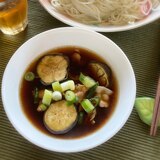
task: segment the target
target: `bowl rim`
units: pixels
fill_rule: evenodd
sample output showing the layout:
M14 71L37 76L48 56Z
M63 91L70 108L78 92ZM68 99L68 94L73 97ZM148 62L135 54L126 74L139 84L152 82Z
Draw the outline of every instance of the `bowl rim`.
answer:
M136 81L134 72L132 67L127 57L124 53L115 43L105 36L101 34L94 31L89 30L85 29L81 29L76 27L60 27L62 28L57 28L45 31L36 35L28 40L19 47L12 56L7 65L4 72L2 80L2 86L1 90L2 100L4 107L4 109L9 120L16 130L25 138L29 141L38 146L42 148L44 148L51 151L61 152L66 153L70 153L84 151L98 146L105 142L115 135L124 125L128 119L131 113L133 108L134 102L136 95ZM74 148L71 150L63 149L59 150L53 149L32 139L25 134L24 136L24 134L17 124L13 121L11 115L10 115L8 107L6 107L5 94L5 85L3 84L6 84L6 73L10 64L20 49L29 42L40 36L42 36L42 37L47 34L48 36L50 33L51 32L56 32L57 30L60 31L75 30L87 32L93 33L102 38L109 41L111 43L117 48L120 50L129 66L130 71L132 75L134 90L133 88L132 101L130 101L130 105L131 104L125 116L125 120L114 130L114 133L110 134L111 135L104 139L99 141L93 145L94 144L83 147L78 148L80 149Z
M59 20L64 23L71 26L76 27L84 28L92 30L99 32L117 32L126 31L138 28L144 26L157 20L160 18L160 10L154 11L155 16L149 17L151 18L146 17L142 20L138 21L133 24L124 25L120 26L106 26L108 27L102 26L93 26L81 23L77 21L71 19L55 10L54 10L52 6L50 5L49 0L39 0L40 3L47 12L52 16L58 20Z

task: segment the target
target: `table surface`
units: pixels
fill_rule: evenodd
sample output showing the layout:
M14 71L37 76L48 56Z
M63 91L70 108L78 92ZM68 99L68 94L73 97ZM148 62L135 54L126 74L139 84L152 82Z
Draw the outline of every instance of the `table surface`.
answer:
M29 142L20 135L13 127L9 121L4 111L2 100L0 94L0 160L33 160L31 159L38 160L42 159L45 160L51 160L55 159L60 160L67 160L65 159L73 160L78 159L83 160L88 159L93 160L97 159L102 160L123 160L127 159L132 160L160 160L160 129L156 137L149 136L149 127L140 120L134 107L132 113L127 122L124 126L115 136L105 143L93 149L84 152L64 154L48 151L38 147ZM144 96L154 97L155 95L156 88L158 77L160 73L160 20L156 21L143 27L128 31L113 33L101 33L108 37L120 46L120 47L125 53L129 59L134 69L137 83L137 97ZM67 25L50 16L42 7L37 0L29 0L29 24L25 31L15 36L8 36L0 33L0 84L1 84L3 73L6 66L13 53L26 41L37 34L52 28L63 27Z

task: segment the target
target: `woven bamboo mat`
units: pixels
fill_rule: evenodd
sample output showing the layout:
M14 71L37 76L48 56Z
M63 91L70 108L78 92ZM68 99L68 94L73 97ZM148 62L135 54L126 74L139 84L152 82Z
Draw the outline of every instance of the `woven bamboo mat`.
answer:
M0 160L42 160L77 160L75 159L83 160L87 159L92 160L118 160L160 160L160 129L157 136L153 138L149 136L149 127L141 122L134 108L133 111L127 122L121 130L111 139L107 142L93 149L84 152L68 154L64 154L48 151L35 146L22 137L13 127L9 121L4 111L2 101L0 96ZM111 39L120 46L123 51L125 52L131 63L135 72L137 83L137 97L142 96L147 96L154 97L155 93L158 76L160 72L160 20L153 22L153 23L140 28L125 32L111 33L102 33ZM41 6L37 0L29 0L29 25L25 31L15 36L8 36L0 33L0 83L1 83L4 70L10 58L19 46L23 44L27 40L37 34L46 30L58 27L67 26L49 15ZM13 76L15 76L13 72Z

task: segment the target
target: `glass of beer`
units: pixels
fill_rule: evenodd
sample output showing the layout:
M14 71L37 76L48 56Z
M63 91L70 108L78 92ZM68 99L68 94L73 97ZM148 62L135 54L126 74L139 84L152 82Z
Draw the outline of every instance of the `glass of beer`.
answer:
M25 29L28 23L28 19L27 15L28 9L28 5L27 0L0 0L0 29L3 33L11 35L14 35L19 33Z

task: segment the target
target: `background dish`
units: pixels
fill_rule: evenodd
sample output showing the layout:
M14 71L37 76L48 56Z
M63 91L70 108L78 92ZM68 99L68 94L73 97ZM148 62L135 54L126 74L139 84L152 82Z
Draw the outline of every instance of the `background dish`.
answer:
M137 28L143 26L152 22L160 18L160 10L155 11L153 12L148 16L142 20L138 21L133 24L124 25L120 26L95 26L83 24L73 20L70 18L60 13L53 8L50 3L49 0L39 0L39 1L46 11L51 15L57 19L69 25L78 27L83 28L89 29L100 32L116 32L129 30Z
M69 27L65 27L51 30L44 32L32 38L23 44L15 53L10 60L5 70L2 82L2 98L5 110L9 119L18 132L27 139L31 142L41 147L52 151L65 152L74 152L83 151L97 146L105 142L115 135L123 126L127 120L132 110L134 103L136 92L136 83L134 73L131 65L129 61L121 49L113 42L107 38L96 32L87 30ZM70 140L60 140L46 135L41 132L34 127L24 115L21 105L19 97L19 86L23 75L28 65L37 57L41 54L47 51L56 47L67 46L67 45L78 46L83 48L87 48L95 52L105 59L112 69L117 79L118 83L119 96L116 108L112 116L108 122L99 130L93 134L89 136L80 139ZM13 78L12 72L17 76ZM93 39L91 44L90 39ZM127 94L129 90L130 94ZM10 91L14 91L15 95L14 93Z

